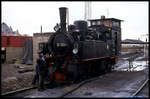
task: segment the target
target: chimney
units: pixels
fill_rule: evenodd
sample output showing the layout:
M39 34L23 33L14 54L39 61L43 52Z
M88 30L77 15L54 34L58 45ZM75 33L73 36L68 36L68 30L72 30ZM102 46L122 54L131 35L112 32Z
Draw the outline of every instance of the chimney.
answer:
M60 7L59 10L60 16L60 20L61 32L64 33L66 32L66 19L67 15L66 17L67 13L67 8L65 7Z
M42 32L42 24L41 26L41 34Z
M105 19L105 16L103 15L102 14L101 19Z

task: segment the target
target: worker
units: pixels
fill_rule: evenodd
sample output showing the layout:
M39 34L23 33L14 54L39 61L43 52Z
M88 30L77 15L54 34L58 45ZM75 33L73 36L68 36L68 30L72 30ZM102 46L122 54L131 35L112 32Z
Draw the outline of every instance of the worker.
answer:
M35 87L36 82L39 78L38 71L38 64L36 63L35 69L35 73L32 81L32 85ZM39 50L38 53L38 58L42 58L43 56L43 54L41 50Z
M44 82L47 75L47 67L46 62L44 57L42 57L37 60L38 66L39 82L38 90L41 91L45 89L44 86Z
M38 89L39 91L43 91L45 89L44 86L44 81L46 77L47 69L46 62L42 51L40 51L38 52L39 56L39 57L36 62L37 62L36 67L36 73L33 80L32 84L35 85L36 81L37 79L38 81Z

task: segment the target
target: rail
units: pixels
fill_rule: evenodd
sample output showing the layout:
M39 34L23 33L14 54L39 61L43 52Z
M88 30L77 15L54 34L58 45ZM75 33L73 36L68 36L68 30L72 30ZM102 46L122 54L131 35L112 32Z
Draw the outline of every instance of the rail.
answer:
M145 86L148 82L149 80L148 78L140 87L133 95L132 93L132 96L136 96L137 94L141 92L141 91Z
M103 75L89 79L85 80L80 83L74 88L67 92L56 98L64 98L62 97L66 96L71 93L78 89L85 84L90 82L93 81L97 80L103 77L104 76L108 75L106 74Z
M76 85L75 88L73 88L67 92L62 94L63 95L61 95L56 98L62 98L70 94L78 89L85 84L90 82L93 81L100 79L107 75L108 74L103 74L105 75L100 75L100 76L85 80ZM14 91L8 92L1 95L3 96L10 96L14 94L16 94L29 90L37 88L38 87L30 87L22 89L21 89ZM148 83L149 79L147 79L140 87L136 92L131 95L131 96L135 96L139 93L140 93L143 88L144 88L147 83ZM71 84L70 86L72 86Z
M19 93L29 90L37 88L38 87L29 87L27 88L20 89L13 91L7 92L2 94L2 96L6 96Z

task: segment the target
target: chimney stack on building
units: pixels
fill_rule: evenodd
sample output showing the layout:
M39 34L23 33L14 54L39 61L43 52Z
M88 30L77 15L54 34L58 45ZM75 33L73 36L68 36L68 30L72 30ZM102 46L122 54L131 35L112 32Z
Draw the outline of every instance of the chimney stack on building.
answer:
M103 15L102 14L101 19L105 19L105 16Z

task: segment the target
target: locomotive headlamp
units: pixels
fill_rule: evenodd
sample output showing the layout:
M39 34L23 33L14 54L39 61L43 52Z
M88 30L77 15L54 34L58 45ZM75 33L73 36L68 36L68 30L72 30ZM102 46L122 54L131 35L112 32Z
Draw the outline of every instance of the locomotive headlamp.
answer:
M78 49L74 48L76 49L73 49L73 54L77 54L78 53Z
M109 45L107 43L107 49L109 49Z
M72 52L74 53L72 54L77 54L78 52L78 43L74 43L74 48Z

